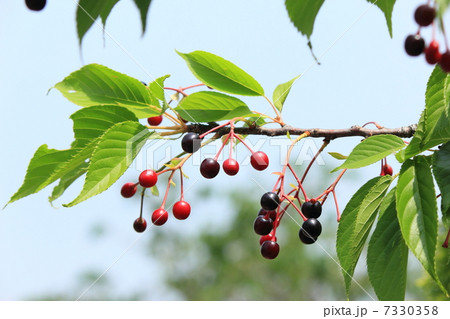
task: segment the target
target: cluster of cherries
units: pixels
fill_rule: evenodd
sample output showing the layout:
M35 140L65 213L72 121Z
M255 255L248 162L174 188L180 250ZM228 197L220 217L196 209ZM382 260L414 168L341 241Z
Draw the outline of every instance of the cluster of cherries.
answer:
M121 189L121 195L126 198L132 197L136 194L138 185L142 186L144 188L141 199L141 208L140 215L134 222L133 226L136 232L144 232L147 227L147 221L142 216L143 211L142 207L145 189L150 188L156 185L158 180L158 175L163 172L158 173L151 169L147 169L140 173L137 183L128 182L123 185ZM169 214L164 208L168 192L173 174L169 179L168 186L162 205L152 213L151 219L153 224L157 226L161 226L165 224L169 218ZM173 215L176 219L183 220L189 217L191 210L190 204L183 199L183 189L181 189L181 198L173 206L172 211ZM151 117L147 119L150 125L159 125L162 121L162 114L161 116Z
M200 172L202 176L208 179L211 179L217 176L220 170L220 165L217 160L228 141L230 145L229 157L223 162L222 167L226 174L232 176L236 175L239 171L239 164L232 156L232 150L234 137L241 142L249 149L251 153L250 162L253 168L259 171L265 170L269 164L269 157L263 152L259 151L255 152L237 135L236 135L232 129L229 134L225 138L222 146L217 153L214 158L207 158L203 160L200 166ZM219 128L219 126L212 130L202 134L202 135L192 132L185 134L182 140L182 149L187 153L195 153L201 146L201 141L205 135Z
M445 44L447 49L444 53L440 53L439 47L439 43L435 38L435 28L436 8L427 3L419 6L416 10L414 16L415 20L419 26L419 29L416 34L409 35L406 39L404 45L406 53L411 56L418 56L425 52L425 58L428 63L434 65L438 63L443 71L450 74L450 52L447 41ZM432 25L433 25L433 35L432 40L427 47L425 41L421 35L421 28Z
M280 208L281 201L277 193L273 192L268 192L263 194L260 201L261 208L254 222L254 232L262 237L260 237L261 254L264 258L273 259L278 256L280 249L275 233L278 226L284 213ZM320 202L313 199L309 200L304 202L301 208L302 215L304 221L298 233L300 241L305 244L311 244L315 243L322 231L321 223L316 219L321 216L322 206Z
M40 11L44 8L46 4L46 0L25 0L26 6L31 10L36 11Z

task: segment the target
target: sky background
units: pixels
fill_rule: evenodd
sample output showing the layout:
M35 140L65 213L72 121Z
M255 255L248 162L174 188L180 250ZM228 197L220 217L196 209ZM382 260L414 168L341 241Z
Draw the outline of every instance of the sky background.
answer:
M22 0L1 0L0 6L0 92L2 97L0 123L1 148L0 167L0 206L6 204L13 193L20 187L30 158L42 143L58 149L68 148L73 139L72 122L68 117L79 108L69 102L56 90L47 91L64 77L88 63L99 63L147 82L162 75L172 74L165 84L175 87L199 83L176 52L208 51L232 61L257 79L270 97L275 86L302 74L291 90L283 114L286 122L297 127L343 128L375 121L386 127L398 127L416 123L423 107L426 83L432 68L422 58L410 58L404 53L403 44L404 38L418 29L412 17L414 9L424 1L398 0L393 13L393 40L389 37L383 13L363 0L326 1L317 18L312 39L314 50L322 65L315 64L307 46L307 42L290 23L282 1L154 0L148 17L147 33L142 37L139 14L132 0L122 0L116 5L107 21L105 40L99 27L94 25L85 37L81 51L78 45L75 22L76 2L48 0L47 7L40 13L29 11ZM156 264L145 255L146 237L151 232L165 230L152 228L140 236L130 227L138 214L138 201L122 199L119 193L122 184L136 179L139 172L133 165L123 177L106 192L70 209L60 207L76 196L82 185L82 181L76 182L52 208L47 201L51 187L12 204L0 212L0 300L21 300L52 292L64 292L66 288L76 286L81 271L92 268L99 275L117 260L108 272L117 296L138 290L145 284L155 288L144 297L151 300L178 299L176 295L165 289L158 277ZM266 142L264 147L272 161L267 173L258 173L245 166L233 180L221 173L217 179L206 181L200 178L197 167L189 167L186 196L193 198L196 191L206 184L217 192L216 201L210 203L190 202L194 210L191 218L182 226L170 220L167 226L194 231L199 224L221 222L215 211L231 209L219 195L224 188L258 184L270 189L276 179L269 172L277 170L281 161L279 148ZM341 188L340 206L344 207L352 193L365 181L379 173L379 164L360 170L358 183L352 182ZM331 143L327 150L348 154L360 138L346 138ZM263 98L247 98L247 103L256 111L271 112ZM153 199L146 204L150 212L161 200ZM324 163L332 167L339 163L324 155ZM396 172L400 168L393 158L389 160ZM238 156L246 157L245 150L238 148ZM179 151L179 142L174 142L174 152ZM424 37L430 38L431 30L425 30ZM105 230L100 240L95 234ZM249 194L257 201L259 194Z

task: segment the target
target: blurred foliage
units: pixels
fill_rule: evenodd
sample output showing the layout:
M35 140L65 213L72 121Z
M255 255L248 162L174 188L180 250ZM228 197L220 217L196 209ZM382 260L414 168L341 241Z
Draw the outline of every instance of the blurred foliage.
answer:
M260 255L259 238L253 231L253 222L260 207L249 194L257 194L258 190L246 190L246 192L236 191L223 195L228 197L236 212L223 212L219 206L214 213L229 214L229 224L218 227L201 229L194 235L187 236L174 231L158 232L151 242L162 244L150 245L151 252L163 266L167 284L181 293L186 300L333 300L346 298L340 268L325 250L331 250L330 255L334 255L334 234L323 233L316 244L308 246L301 244L298 238L298 231L300 227L300 217L296 211L289 211L289 215L293 217L295 221L286 215L277 231L280 253L275 260L266 260ZM368 297L361 289L355 288L353 298L358 299L367 299ZM368 282L364 275L359 281Z

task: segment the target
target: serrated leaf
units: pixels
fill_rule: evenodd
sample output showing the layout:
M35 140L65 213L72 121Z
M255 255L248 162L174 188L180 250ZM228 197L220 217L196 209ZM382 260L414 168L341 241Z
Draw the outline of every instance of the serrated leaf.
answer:
M400 151L395 155L397 160L402 163L407 159L411 158L416 155L422 152L421 143L425 135L425 122L426 110L424 110L421 115L416 130L412 139L406 148Z
M430 167L426 159L422 156L416 156L414 159L405 161L402 166L399 177L396 194L396 208L399 222L403 237L408 247L418 259L426 270L444 292L448 294L437 276L435 264L435 257L438 231L437 206L433 180Z
M324 0L286 0L285 5L290 19L298 31L310 38L312 34L315 20L318 13L320 9L324 2Z
M272 99L275 106L281 113L282 111L285 100L290 92L291 88L294 83L300 76L300 75L296 76L296 77L285 83L278 85L275 89L273 93L273 97Z
M98 64L89 64L74 72L58 83L55 86L68 100L80 106L86 107L98 105L121 106L133 112L139 118L144 118L158 115L162 112L158 102L151 94L150 90L146 87L138 80Z
M368 0L366 1L370 2L379 7L380 10L384 13L386 21L390 36L392 39L393 34L392 29L392 14L393 10L396 0Z
M8 204L27 196L36 193L50 184L57 180L57 178L52 177L53 172L63 165L76 152L73 150L64 150L48 149L48 145L44 145L40 146L31 159L22 185L19 189L11 198L8 203Z
M66 189L71 185L80 177L86 173L89 163L85 162L82 162L79 166L70 171L61 177L59 182L57 186L55 186L50 197L49 198L49 202L51 203L57 199L61 196L62 196Z
M92 155L90 163L88 168L84 185L80 194L70 203L63 206L69 207L73 206L108 189L126 170L145 143L147 139L152 133L144 126L136 122L130 121L126 121L115 125L108 129L100 139Z
M422 151L445 142L450 141L450 74L446 73L438 66L436 66L430 77L427 85L426 100L425 135L421 143Z
M142 25L142 30L143 34L144 34L146 30L147 18L148 13L150 5L151 5L151 0L134 0L134 2L136 5L140 13Z
M450 208L450 143L445 143L447 144L442 145L440 150L434 153L432 160L433 173L440 190L441 194L441 210L443 213L448 211Z
M166 75L158 78L154 81L149 84L149 88L153 96L162 101L165 101L164 85L164 81L171 75Z
M404 300L406 285L408 254L408 248L403 239L397 217L395 198L395 187L386 196L381 203L378 222L369 242L367 256L367 267L369 278L377 296L380 301L387 301Z
M101 106L97 105L95 106L87 107L79 110L70 116L74 123L74 129L75 141L72 145L73 148L81 148L85 146L93 140L104 134L107 129L118 123L126 121L138 121L138 120L134 113L125 108L117 106Z
M344 163L340 166L331 171L331 173L344 168L351 169L358 168L370 165L399 150L405 146L405 144L401 138L391 135L375 135L377 136L372 136L364 140L355 147L350 154Z
M334 158L338 160L344 160L348 158L349 157L336 152L328 152L328 154L332 156Z
M361 187L351 198L343 212L338 227L336 245L337 253L343 272L347 295L348 297L353 274L357 263L383 198L392 180L392 176L379 176L370 180Z
M182 100L175 109L183 119L193 122L211 122L225 120L243 116L246 117L254 115L243 101L231 96L216 92L201 91L189 95Z
M76 15L77 32L80 45L86 33L91 27L100 16L104 25L108 16L112 9L119 0L109 0L99 1L83 0L79 0Z
M410 143L406 148L403 154L399 155L398 160L402 162L407 159L421 153L427 149L446 142L450 140L450 76L441 70L440 66L436 66L431 75L428 81L425 102L426 106L419 121L417 129Z
M191 71L200 81L208 86L220 91L233 94L252 96L260 96L264 95L264 91L260 84L251 76L243 70L231 62L211 53L203 51L196 51L186 54L177 52L186 62Z

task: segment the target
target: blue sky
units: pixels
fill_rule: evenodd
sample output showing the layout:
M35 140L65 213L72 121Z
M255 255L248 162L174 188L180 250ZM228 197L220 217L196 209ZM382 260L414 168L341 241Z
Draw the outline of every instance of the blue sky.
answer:
M289 21L282 1L210 1L154 0L149 15L147 33L142 37L139 15L131 0L121 0L107 20L105 42L100 27L94 26L87 35L80 53L75 30L75 1L49 1L44 11L37 13L29 11L22 1L4 0L0 3L0 91L2 96L0 126L2 156L0 160L0 203L4 204L22 183L28 162L37 148L45 143L54 148L68 148L73 138L69 115L78 109L54 89L47 95L48 89L84 64L98 63L148 82L161 75L172 74L166 84L175 87L198 83L175 51L187 52L203 50L217 54L233 62L255 77L270 95L276 85L303 74L293 87L285 105L284 117L289 124L299 127L344 128L374 120L387 127L396 127L416 123L423 107L425 86L432 69L422 58L410 58L403 51L403 39L417 29L412 17L414 8L423 1L397 1L393 17L394 38L389 37L383 14L363 0L327 1L319 13L312 38L315 52L322 62L321 67L315 64L304 39ZM19 300L50 292L64 292L66 288L75 285L79 272L90 267L103 273L137 238L137 243L108 271L118 294L139 288L142 282L161 289L160 294L148 295L149 299L177 298L164 290L149 270L156 266L144 256L145 241L133 231L131 225L137 214L137 202L125 200L119 196L120 184L136 178L138 172L132 169L105 193L70 209L61 208L61 204L74 198L82 184L78 181L53 208L47 203L50 188L12 204L0 212L0 300ZM347 154L360 139L351 138L331 143L328 150ZM93 225L104 224L107 236L100 241L92 237ZM195 227L196 223L209 222L215 218L203 214L199 203L199 214L193 218L189 227ZM251 98L246 101L256 110L269 112L263 99ZM197 169L193 169L190 180L192 193L199 187ZM361 170L366 179L378 173L378 165ZM207 182L218 189L228 178L221 175L217 180ZM257 173L248 171L235 178L243 182ZM271 177L258 176L257 180L270 188ZM351 191L343 195L341 206L345 204ZM330 167L338 164L328 159ZM395 171L399 168L391 158ZM427 30L424 37L431 38ZM272 156L280 156L273 151Z

